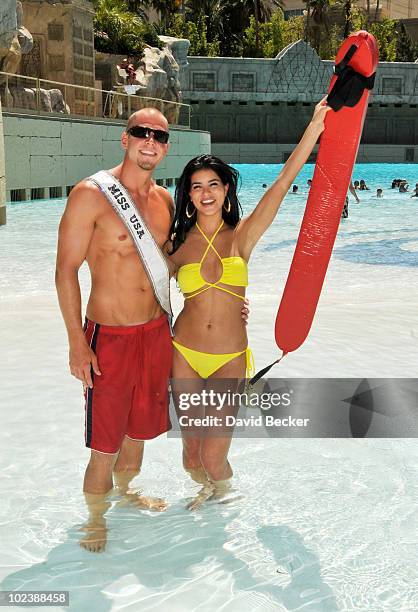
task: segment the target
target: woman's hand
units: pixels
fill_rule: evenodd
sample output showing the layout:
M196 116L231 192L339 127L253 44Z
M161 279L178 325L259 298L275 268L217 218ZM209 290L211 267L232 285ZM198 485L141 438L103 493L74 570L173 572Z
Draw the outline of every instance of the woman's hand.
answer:
M331 110L331 107L327 105L327 97L324 97L315 107L314 113L311 121L311 125L312 125L317 129L318 133L322 133L324 131L325 127L324 123L326 114Z

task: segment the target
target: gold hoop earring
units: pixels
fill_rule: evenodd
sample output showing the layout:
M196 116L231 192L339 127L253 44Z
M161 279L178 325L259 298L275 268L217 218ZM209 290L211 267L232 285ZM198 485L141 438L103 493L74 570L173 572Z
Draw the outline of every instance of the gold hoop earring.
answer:
M188 209L189 203L188 201L186 208L186 215L188 219L189 217L189 219L193 217L193 216L196 212L196 208L194 206L194 209L192 213L190 214ZM191 201L190 202L191 204Z
M228 214L231 210L231 204L228 196L227 195L226 199L228 202L228 207L229 208L225 207L225 201L223 206L224 208L224 209Z

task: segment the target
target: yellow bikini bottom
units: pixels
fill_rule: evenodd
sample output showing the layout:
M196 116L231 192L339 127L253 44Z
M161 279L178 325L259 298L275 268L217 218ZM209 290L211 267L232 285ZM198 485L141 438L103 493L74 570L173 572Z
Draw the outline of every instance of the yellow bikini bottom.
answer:
M173 344L175 347L189 364L193 370L197 372L201 378L207 378L233 359L245 353L246 357L246 377L250 378L254 375L255 371L253 355L251 350L248 346L245 350L238 352L226 354L215 354L202 352L188 348L173 340Z

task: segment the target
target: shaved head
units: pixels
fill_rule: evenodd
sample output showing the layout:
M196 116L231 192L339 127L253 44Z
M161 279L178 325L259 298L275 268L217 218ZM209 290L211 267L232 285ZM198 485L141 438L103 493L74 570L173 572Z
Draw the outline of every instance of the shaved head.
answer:
M133 126L142 124L143 125L149 124L149 127L157 127L157 126L166 131L168 131L169 127L167 119L165 117L159 110L152 107L147 107L135 112L130 116L128 120L126 130Z

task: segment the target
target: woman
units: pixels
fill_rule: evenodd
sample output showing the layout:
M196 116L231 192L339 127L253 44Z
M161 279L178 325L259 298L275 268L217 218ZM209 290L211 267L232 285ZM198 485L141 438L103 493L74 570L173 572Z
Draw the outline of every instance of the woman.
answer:
M275 182L264 194L256 208L247 216L240 220L241 207L237 195L238 172L214 156L203 155L190 161L185 168L176 189L176 211L171 230L171 243L167 253L177 273L177 280L185 298L184 307L176 320L172 377L174 397L178 399L184 387L180 381L186 379L190 390L190 384L196 383L195 389L202 388L202 380L241 379L251 371L251 353L248 347L246 330L240 315L248 279L247 266L252 250L274 219L279 207L295 178L305 163L324 128L325 115L330 110L324 98L316 107L312 119L301 140L287 161ZM209 496L219 496L229 488L232 470L227 458L231 440L230 431L218 436L214 430L204 437L183 434L183 465L194 480L205 486L189 508L196 508Z

